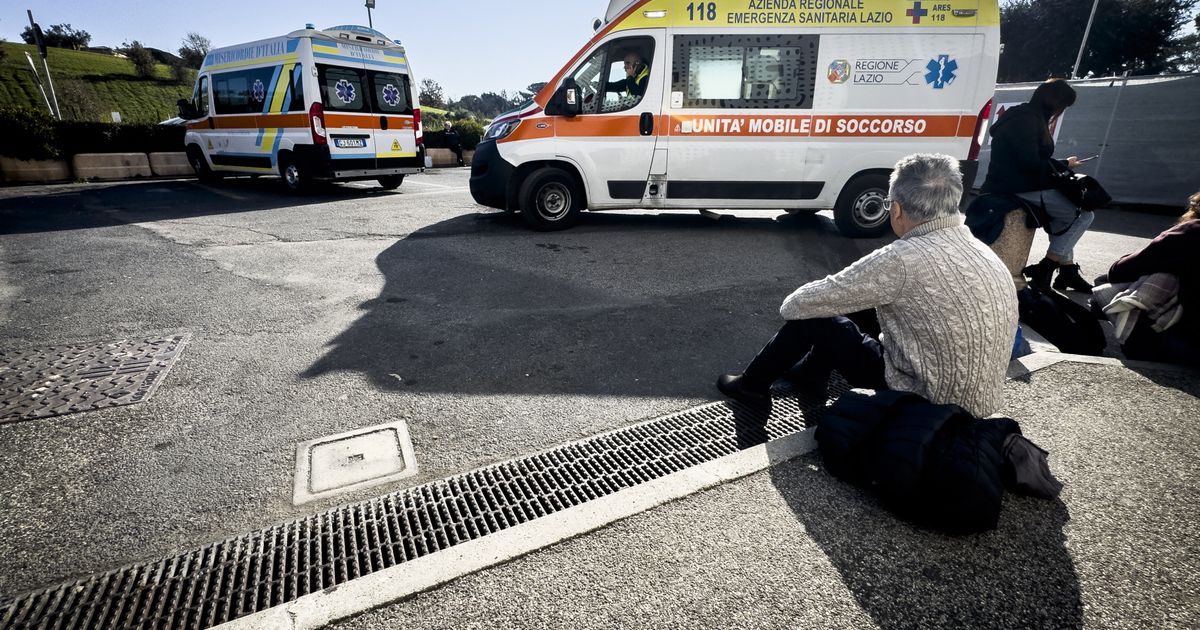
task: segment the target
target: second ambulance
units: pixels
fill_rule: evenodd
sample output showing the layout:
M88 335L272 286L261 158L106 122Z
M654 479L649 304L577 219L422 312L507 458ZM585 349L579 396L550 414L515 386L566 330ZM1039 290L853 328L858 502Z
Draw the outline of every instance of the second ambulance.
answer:
M730 208L800 211L832 208L839 231L849 236L876 236L888 230L888 214L884 207L890 169L903 156L917 152L941 152L962 159L967 181L973 181L980 138L989 115L1000 49L998 0L776 0L612 0L594 36L525 108L494 120L474 157L470 187L477 203L520 213L534 229L553 230L573 226L582 210Z

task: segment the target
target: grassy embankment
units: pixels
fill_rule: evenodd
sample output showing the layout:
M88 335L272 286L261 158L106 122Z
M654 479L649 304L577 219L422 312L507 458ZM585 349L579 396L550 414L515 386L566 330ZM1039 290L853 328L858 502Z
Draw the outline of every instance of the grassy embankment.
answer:
M111 122L111 111L120 112L123 122L140 123L156 123L176 115L176 100L190 96L191 85L179 85L172 80L169 67L159 64L155 78L142 79L136 76L132 64L124 58L101 54L49 48L48 60L64 119ZM45 110L45 104L25 57L27 51L32 55L39 74L43 74L41 62L34 46L7 43L3 45L6 54L0 64L0 107L23 107Z

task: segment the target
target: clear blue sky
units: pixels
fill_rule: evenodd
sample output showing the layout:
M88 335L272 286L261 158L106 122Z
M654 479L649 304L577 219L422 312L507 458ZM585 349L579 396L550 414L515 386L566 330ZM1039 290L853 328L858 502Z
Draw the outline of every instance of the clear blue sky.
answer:
M607 0L492 0L460 0L451 3L378 0L372 13L375 27L405 45L418 78L435 78L455 99L469 93L521 89L533 82L547 81L590 37L592 19L604 16ZM114 47L134 38L148 46L176 52L185 33L193 30L209 38L216 47L281 35L313 22L319 29L341 24L368 24L364 0L241 0L178 1L174 0L4 0L0 5L0 37L16 43L28 22L25 9L33 9L35 18L44 29L52 24L67 23L92 34L92 45Z

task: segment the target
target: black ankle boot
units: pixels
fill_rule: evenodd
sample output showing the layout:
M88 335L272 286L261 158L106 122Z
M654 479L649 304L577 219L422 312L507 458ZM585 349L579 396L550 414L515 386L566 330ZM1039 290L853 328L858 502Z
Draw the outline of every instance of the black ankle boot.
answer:
M1053 261L1047 258L1043 258L1038 264L1028 266L1021 271L1029 279L1029 283L1036 288L1044 292L1051 291L1051 279L1055 270L1059 267L1059 263Z
M1092 293L1093 287L1081 276L1079 264L1062 265L1058 269L1058 274L1053 283L1053 288L1064 291L1067 290L1072 290L1087 294Z

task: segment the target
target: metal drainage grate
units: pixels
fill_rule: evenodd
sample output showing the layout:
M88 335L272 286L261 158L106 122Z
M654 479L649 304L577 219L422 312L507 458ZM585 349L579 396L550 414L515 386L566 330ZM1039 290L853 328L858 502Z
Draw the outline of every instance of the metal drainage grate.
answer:
M191 336L185 333L171 336L123 340L95 345L74 345L31 351L0 351L0 423L47 417L141 402L149 398L170 369Z
M806 401L787 389L777 390L770 414L736 403L712 403L532 455L272 527L157 561L137 564L0 603L0 628L205 628L296 600L301 597L622 490L802 430L824 407L824 401ZM830 386L835 398L849 387L838 378Z

